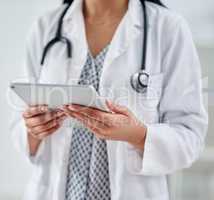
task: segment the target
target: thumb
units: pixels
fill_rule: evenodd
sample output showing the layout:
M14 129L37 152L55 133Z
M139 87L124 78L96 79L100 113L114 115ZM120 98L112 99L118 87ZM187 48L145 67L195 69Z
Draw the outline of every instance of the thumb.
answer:
M128 108L127 107L116 104L108 100L106 100L106 104L110 111L113 111L111 112L121 114L129 116L130 114L130 112Z

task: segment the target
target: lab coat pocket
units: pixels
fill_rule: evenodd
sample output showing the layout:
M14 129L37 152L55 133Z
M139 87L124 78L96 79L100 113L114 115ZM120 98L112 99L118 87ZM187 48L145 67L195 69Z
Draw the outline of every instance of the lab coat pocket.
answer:
M148 86L145 92L146 93L138 93L130 86L129 85L130 95L129 101L130 101L129 105L131 109L136 115L139 119L147 123L155 123L159 121L158 112L158 108L161 98L163 83L163 73L159 73L157 74L150 74L150 76Z
M43 65L45 66L41 66L41 70L39 80L40 83L57 84L65 84L68 82L69 78L69 72L71 64L71 59L59 58L53 59L53 58L49 60Z
M159 123L159 114L158 110L159 104L161 100L163 83L163 73L158 73L160 74L151 74L147 89L145 93L138 93L130 87L130 94L131 94L130 98L131 104L129 104L130 108L139 120L146 124ZM123 152L126 157L126 168L129 173L134 176L137 175L142 175L141 173L143 161L143 153L141 150L137 150L135 147L130 144L126 143L128 144L124 144L124 152Z

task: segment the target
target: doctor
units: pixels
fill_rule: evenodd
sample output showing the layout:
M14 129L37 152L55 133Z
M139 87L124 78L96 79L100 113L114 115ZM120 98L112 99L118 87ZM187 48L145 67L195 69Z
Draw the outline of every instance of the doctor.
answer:
M199 156L203 148L207 127L207 115L203 106L201 87L201 74L199 61L188 26L183 18L162 6L158 0L144 2L146 6L148 24L145 28L144 17L141 0L74 0L63 18L62 34L72 42L72 57L68 57L65 44L58 41L47 54L43 64L39 63L45 46L55 35L58 25L59 18L66 6L61 6L41 17L36 23L27 42L26 75L31 82L67 84L92 84L101 95L109 99L106 103L108 107L112 112L108 113L76 105L66 105L59 111L49 111L47 106L40 105L28 108L22 113L17 111L13 124L13 140L18 148L33 165L33 174L24 196L24 200L90 200L166 200L170 199L167 177L178 170L189 167ZM145 37L144 29L148 28L147 55L146 70L150 76L146 90L142 92L135 91L130 83L130 77L140 70L143 51L142 45Z

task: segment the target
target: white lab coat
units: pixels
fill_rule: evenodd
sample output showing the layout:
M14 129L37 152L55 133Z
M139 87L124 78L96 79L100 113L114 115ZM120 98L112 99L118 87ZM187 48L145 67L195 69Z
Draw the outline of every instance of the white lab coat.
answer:
M151 3L146 3L149 21L148 50L146 69L150 74L149 86L146 94L138 94L130 87L130 76L139 70L142 57L143 21L141 3L137 0L130 0L128 12L122 21L113 38L105 61L100 83L100 94L116 102L126 106L141 120L147 125L148 129L144 151L139 151L128 143L117 141L107 141L112 200L165 200L169 199L167 176L183 168L189 167L199 156L203 148L207 127L207 115L203 106L201 87L201 74L199 60L192 39L190 31L184 19L171 11ZM35 25L27 42L26 73L29 80L50 83L76 83L86 60L87 50L88 49L85 35L83 18L81 10L82 0L75 0L64 19L63 34L71 40L73 45L73 59L67 59L65 45L59 43L49 52L45 62L45 66L41 67L40 62L44 45L55 35L58 19L65 6L60 7L40 18ZM17 112L12 124L13 140L20 151L24 153L34 167L32 178L29 183L23 199L27 200L63 200L65 192L66 173L69 147L72 134L72 127L68 125L69 120L53 135L43 141L35 157L30 157L28 147L26 130L21 113Z

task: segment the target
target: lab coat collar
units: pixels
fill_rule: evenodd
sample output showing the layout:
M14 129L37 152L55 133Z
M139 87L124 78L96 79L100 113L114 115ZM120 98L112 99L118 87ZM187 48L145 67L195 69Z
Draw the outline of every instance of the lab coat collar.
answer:
M74 14L79 13L79 15L82 11L83 0L74 0L72 4L68 10L64 18L64 21L68 20L72 20L74 15Z
M126 14L122 20L111 42L110 48L105 60L106 60L109 66L111 65L113 61L127 51L130 46L137 38L142 37L143 33L143 25L144 23L143 18L143 14L141 2L138 0L129 0L128 10Z
M128 13L130 17L131 23L134 27L141 28L142 30L143 26L143 14L142 9L143 11L142 5L140 1L141 0L129 0L129 4Z

